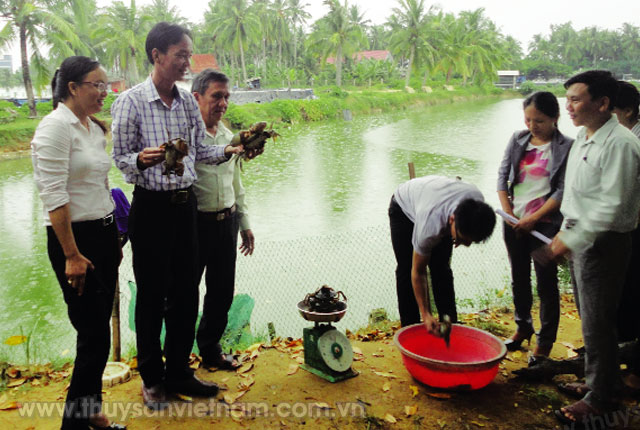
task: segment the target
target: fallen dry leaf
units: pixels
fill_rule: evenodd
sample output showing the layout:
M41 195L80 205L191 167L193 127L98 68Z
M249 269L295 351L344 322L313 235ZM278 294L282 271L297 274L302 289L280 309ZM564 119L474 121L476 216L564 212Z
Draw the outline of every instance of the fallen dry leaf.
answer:
M471 421L471 424L473 424L479 427L484 427L485 425L485 424L475 421Z
M187 402L193 402L193 398L189 396L178 393L175 393L176 396L181 400Z
M259 355L260 354L259 350L255 350L253 351L252 351L250 356L249 359L250 361L254 361Z
M299 356L295 358L295 359L298 364L303 364L304 362L304 361L303 357Z
M514 359L518 359L522 358L522 352L518 350L519 351L515 351L511 354Z
M237 373L240 374L245 373L249 371L254 367L254 363L246 363L239 368L237 369Z
M263 343L255 343L250 346L250 347L246 349L246 353L247 352L251 353L260 349L263 345Z
M418 406L417 405L413 405L411 406L405 405L404 410L404 411L408 418L409 417L415 414L416 414Z
M321 409L332 409L332 408L328 403L324 402L317 402L311 405L314 407Z
M573 350L568 350L567 353L567 358L574 358L580 355Z
M356 354L363 355L363 354L362 350L358 347L352 347L353 353Z
M414 385L410 385L409 388L411 389L412 393L412 397L416 397L419 393L419 389L418 387Z
M447 424L445 420L443 420L437 419L436 421L438 425L439 425L441 429L445 427Z
M389 423L396 423L397 421L394 416L388 413L385 416L384 420Z
M384 392L388 392L391 388L391 385L388 381L383 384L382 389Z
M34 379L31 381L31 385L34 386L40 386L41 384L40 380L36 379Z
M397 378L397 376L389 373L374 371L374 375L375 374L379 376L395 379Z
M481 414L479 414L478 417L480 419L486 420L490 420L490 418Z
M18 378L20 375L20 370L14 367L11 367L6 371L6 375L10 378Z
M292 375L296 373L299 367L299 364L295 363L291 364L290 365L287 374L288 375Z
M251 386L255 383L255 380L253 376L247 376L244 380L240 381L238 385L239 390L241 390L245 391L249 390Z
M372 356L380 358L385 356L383 355L385 354L380 353L373 353Z
M427 392L426 394L431 397L442 400L452 399L452 394L448 393L440 392L432 392L434 393Z
M234 394L232 393L226 393L223 397L224 401L228 404L231 405L234 403L247 392L245 391L240 391Z
M14 388L23 385L27 380L27 378L20 378L10 382L5 386L8 388Z
M13 410L21 408L21 404L15 401L3 401L5 402L0 402L0 410Z

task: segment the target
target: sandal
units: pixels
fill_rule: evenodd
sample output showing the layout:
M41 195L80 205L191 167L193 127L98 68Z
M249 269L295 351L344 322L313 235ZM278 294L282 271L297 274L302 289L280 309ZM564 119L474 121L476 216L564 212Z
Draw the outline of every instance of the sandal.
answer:
M208 368L216 368L219 370L235 370L242 366L237 360L238 356L230 353L227 354L223 353L217 356L217 360L213 361L207 361L203 360L202 363L203 367Z
M571 426L570 428L578 430L587 428L587 424L593 422L593 421L603 417L603 413L587 403L583 400L579 401L566 407L554 411L555 416L562 424L566 424ZM573 419L567 416L567 412L572 415Z
M563 393L573 398L578 399L582 399L590 390L585 383L575 382L569 383L561 383L557 385L558 390Z

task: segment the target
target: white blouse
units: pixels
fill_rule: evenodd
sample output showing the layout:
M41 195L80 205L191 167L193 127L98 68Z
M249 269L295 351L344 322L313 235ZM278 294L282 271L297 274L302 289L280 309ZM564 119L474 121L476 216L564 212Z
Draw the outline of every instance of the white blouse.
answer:
M44 225L51 225L48 213L68 203L72 222L99 219L114 211L115 205L112 199L108 182L108 173L111 167L111 160L105 149L106 145L105 135L98 125L89 119L89 129L85 128L73 112L61 102L56 109L40 121L31 144L34 177L44 208Z

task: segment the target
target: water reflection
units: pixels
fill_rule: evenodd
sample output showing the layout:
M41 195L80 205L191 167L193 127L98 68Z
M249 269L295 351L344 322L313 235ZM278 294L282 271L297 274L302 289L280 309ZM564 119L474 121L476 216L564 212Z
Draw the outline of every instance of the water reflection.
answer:
M479 186L490 204L498 205L495 189L498 165L509 138L515 130L524 128L520 99L495 102L473 102L408 110L345 121L340 120L299 126L294 130L278 130L283 135L276 143L269 142L266 152L258 159L244 163L244 177L253 229L257 239L258 252L261 243L295 240L388 225L387 210L390 197L397 185L408 178L407 162L414 162L417 176L429 174L458 175ZM62 297L47 258L45 231L42 225L42 207L33 182L30 158L0 162L0 292L0 341L11 335L30 331L38 320L33 343L39 358L58 357L66 349L73 349L73 338ZM457 283L469 278L473 284L504 286L508 265L498 229L485 248L458 249L454 254L478 260L481 265L490 264L499 273L495 279L474 278L477 266L454 265ZM111 185L121 187L130 197L133 186L125 184L119 171L113 168L109 175ZM0 345L0 362L10 355L22 359L23 350ZM559 126L566 134L575 136L576 130L563 114ZM390 252L390 246L385 239L369 245L376 252ZM371 295L359 299L364 314L374 302ZM287 291L260 291L263 296L275 300ZM486 260L474 257L490 248L496 250ZM337 259L332 262L336 273L342 273L344 262ZM315 264L311 254L301 259L309 266ZM301 323L295 312L290 311L291 322ZM344 321L361 323L353 313ZM250 273L252 263L240 259ZM121 270L131 273L130 264L124 264ZM310 291L320 285L310 284L304 287ZM392 273L384 281L392 285ZM244 273L237 278L239 283L246 279ZM315 247L311 244L306 245L312 254ZM345 270L345 276L358 276ZM318 280L330 276L320 273ZM340 283L333 273L331 280ZM264 249L278 250L276 246Z

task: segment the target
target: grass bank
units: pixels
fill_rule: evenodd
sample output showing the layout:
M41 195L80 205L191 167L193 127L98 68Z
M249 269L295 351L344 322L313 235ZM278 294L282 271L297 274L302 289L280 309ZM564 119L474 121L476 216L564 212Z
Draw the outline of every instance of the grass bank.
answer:
M502 98L521 97L517 92L505 91L488 86L486 87L457 87L452 91L437 88L430 93L423 92L409 93L397 90L383 90L357 89L346 91L336 87L320 87L313 89L319 98L312 100L277 100L270 103L262 104L230 105L224 118L233 129L245 129L257 121L267 121L275 123L298 124L308 121L319 121L342 117L344 109L356 114L368 114L386 112L404 109L474 100L485 98ZM10 153L28 149L32 137L41 118L33 119L24 117L20 112L14 119L0 124L0 153ZM103 113L100 117L110 123L109 107L115 98L111 94L106 102ZM42 109L38 109L42 116L50 111L49 106L42 106Z

